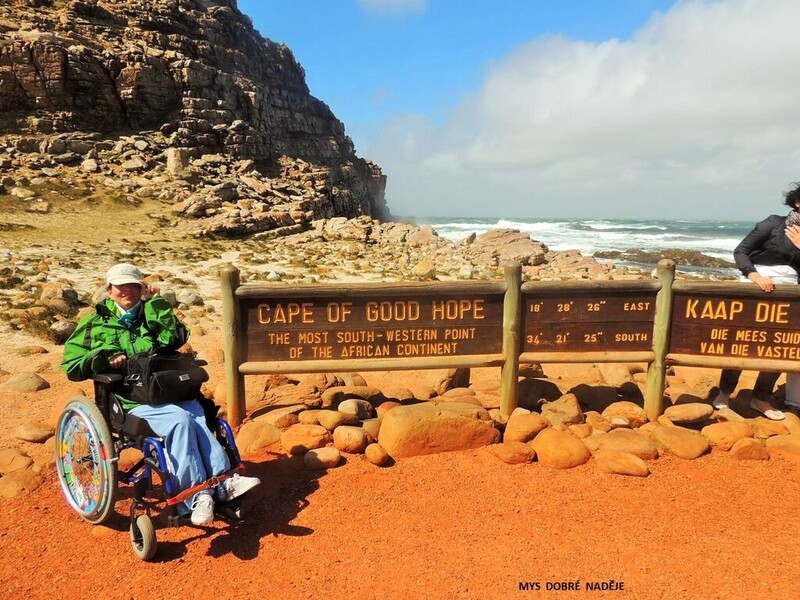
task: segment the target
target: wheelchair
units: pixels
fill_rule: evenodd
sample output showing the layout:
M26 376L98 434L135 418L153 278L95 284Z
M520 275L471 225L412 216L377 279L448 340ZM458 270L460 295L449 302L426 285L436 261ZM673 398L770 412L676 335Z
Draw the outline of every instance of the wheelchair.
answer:
M244 470L231 428L226 421L215 416L217 438L230 458L231 470L188 490L178 490L169 473L168 461L163 442L151 429L146 420L123 412L112 391L123 382L122 376L115 374L101 374L93 376L95 400L80 396L72 397L60 414L57 425L55 459L61 487L66 500L79 516L91 524L103 524L113 515L119 483L133 485L133 498L130 509L130 539L135 556L147 562L155 556L157 543L152 511L157 510L165 517L169 526L180 526L190 523L188 516L177 515L177 504L203 489L210 489L235 473ZM229 522L242 519L241 500L217 505L216 515ZM141 451L143 457L127 470L120 472L118 466L120 453L127 448L135 448Z

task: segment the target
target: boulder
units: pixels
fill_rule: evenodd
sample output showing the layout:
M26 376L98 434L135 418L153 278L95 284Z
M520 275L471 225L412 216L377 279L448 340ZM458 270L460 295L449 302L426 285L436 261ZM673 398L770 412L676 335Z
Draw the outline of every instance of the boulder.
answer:
M531 444L535 451L539 463L548 467L560 469L572 468L586 463L592 455L582 441L571 433L551 428L547 428L541 431L536 437Z
M0 392L23 393L32 392L36 392L50 387L49 382L36 373L30 372L23 372L14 375L1 385L0 383Z
M769 438L765 441L766 448L770 458L783 458L796 461L800 459L800 436L792 435L777 435Z
M536 413L529 413L527 414L513 414L509 417L505 426L503 439L505 443L516 442L520 442L524 443L529 442L535 438L541 431L551 426L550 421Z
M358 417L356 415L343 413L335 410L322 409L317 412L316 417L319 424L329 431L333 431L338 427L342 425L358 425L359 421Z
M595 463L600 470L607 473L641 477L647 477L650 473L649 466L639 457L631 453L619 451L607 450L600 450L594 455Z
M712 416L714 409L710 404L696 402L679 404L668 407L663 414L674 423L701 423L708 420Z
M576 396L570 393L565 395L554 401L542 404L541 409L541 415L547 419L551 424L556 425L564 424L566 425L584 423L584 417Z
M753 438L746 437L740 439L734 443L729 452L732 457L739 460L767 460L771 457L763 443Z
M377 466L383 466L389 462L390 458L385 449L379 443L372 443L365 448L365 458L371 463Z
M398 407L389 412L383 417L378 441L391 457L397 458L451 451L471 449L495 443L499 440L500 433L493 425L490 417L484 409L472 405L455 402L440 403L428 402L419 404Z
M684 459L690 460L695 459L709 451L710 447L708 440L699 433L678 426L670 427L660 425L653 429L651 436L653 440L659 448L669 453Z
M780 421L774 421L767 419L764 417L758 417L753 420L753 437L757 439L766 439L774 436L787 435L789 432L788 428Z
M361 422L361 427L374 439L378 439L379 434L382 422L382 418L378 417L380 418L366 419Z
M389 400L380 404L375 410L378 418L384 416L388 411L393 409L402 405L400 402L394 401Z
M44 477L40 474L31 470L26 469L13 472L0 478L0 497L7 498L12 498L22 496L29 494L44 483Z
M705 426L700 433L710 441L712 445L724 451L730 451L739 440L753 436L753 428L750 423L744 422L720 422Z
M585 422L595 430L605 432L607 432L611 430L610 420L604 417L596 411L588 411L584 414Z
M627 420L631 427L635 428L639 427L648 421L647 416L643 408L632 402L626 401L619 401L611 404L602 411L602 416L609 420L613 420L614 417L621 417Z
M504 413L498 408L493 408L488 410L488 412L496 428L501 431L504 431L509 418L509 416Z
M591 426L585 423L575 424L568 426L569 430L580 439L584 439L588 437L593 434L594 430Z
M303 459L304 466L310 470L323 470L336 467L339 463L341 459L341 454L336 448L330 447L324 447L310 450L304 454Z
M602 382L610 386L616 387L620 387L624 384L633 381L628 365L616 363L603 363L598 365L598 368Z
M303 407L319 407L322 402L318 387L307 384L302 384L286 383L286 384L274 386L266 390L256 407L252 407L250 410L267 405L271 406L276 405L284 406L303 405Z
M341 402L350 399L357 399L371 401L372 405L377 405L385 400L380 390L376 387L363 385L365 386L336 386L326 389L322 394L322 402L321 406L324 408L337 408Z
M39 423L22 423L17 429L15 433L16 438L25 441L35 443L43 443L48 439L54 435L54 429L46 425Z
M439 377L432 386L438 395L443 395L449 390L457 388L469 388L470 369L466 368L455 368L448 370Z
M343 452L354 454L358 454L363 453L368 445L374 441L370 435L363 429L359 427L343 425L336 428L333 433L333 441L334 447Z
M343 413L348 414L355 415L359 420L363 419L372 418L375 414L375 409L371 403L365 400L357 399L348 399L341 402L338 406L337 410Z
M278 429L283 430L299 422L298 414L306 409L304 405L294 405L285 407L275 408L254 418L255 421L269 423Z
M249 421L243 424L236 436L236 443L239 450L243 454L255 452L263 448L276 443L280 440L282 432L275 426L265 421L257 421Z
M0 450L0 475L4 477L15 471L28 469L33 463L33 459L23 452L15 448L9 448Z
M597 444L596 452L610 451L611 452L620 452L633 455L643 460L652 460L658 458L658 450L653 440L646 435L642 433L628 429L614 429L607 434L600 437Z
M496 456L500 460L508 464L520 464L531 463L534 459L536 455L535 450L528 444L520 442L505 442L490 446L490 452Z
M318 416L321 409L310 409L298 413L298 422L304 424L320 425L319 421Z
M324 427L315 425L295 424L282 433L280 437L280 442L282 447L291 454L296 455L303 454L313 449L321 448L332 441L330 433Z

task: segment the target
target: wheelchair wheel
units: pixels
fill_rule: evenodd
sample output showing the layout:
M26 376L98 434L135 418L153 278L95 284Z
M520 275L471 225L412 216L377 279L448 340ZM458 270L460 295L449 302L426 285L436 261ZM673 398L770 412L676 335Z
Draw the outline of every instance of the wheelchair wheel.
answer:
M157 547L156 533L152 519L147 515L140 515L130 524L130 537L133 550L137 557L144 561L149 561L155 555Z
M109 518L113 510L117 481L117 470L113 441L108 427L99 409L90 399L78 396L70 400L61 413L56 429L55 459L62 490L67 501L80 517L93 524L103 523Z

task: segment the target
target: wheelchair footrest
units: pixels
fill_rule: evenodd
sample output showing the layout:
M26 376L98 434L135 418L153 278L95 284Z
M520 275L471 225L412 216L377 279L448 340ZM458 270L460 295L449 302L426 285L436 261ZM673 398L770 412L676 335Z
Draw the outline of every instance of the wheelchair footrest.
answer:
M206 490L213 489L222 482L235 474L244 472L244 466L241 462L240 464L223 474L211 478L206 481L186 489L167 499L167 505L175 505L188 499L197 493Z

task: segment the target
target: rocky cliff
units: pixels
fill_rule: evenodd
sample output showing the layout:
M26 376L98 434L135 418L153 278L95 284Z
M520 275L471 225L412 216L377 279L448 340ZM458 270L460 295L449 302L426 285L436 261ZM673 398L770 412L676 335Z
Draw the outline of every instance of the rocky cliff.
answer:
M277 229L302 230L314 219L333 216L390 218L384 199L385 178L377 166L356 156L352 142L328 107L309 93L302 69L286 46L262 38L233 0L13 0L0 4L0 141L7 153L0 161L5 191L20 188L31 193L20 196L36 200L35 180L43 168L58 171L49 175L73 182L106 183L109 178L121 184L121 192L136 197L170 198L178 214L198 220L195 231L237 235Z

